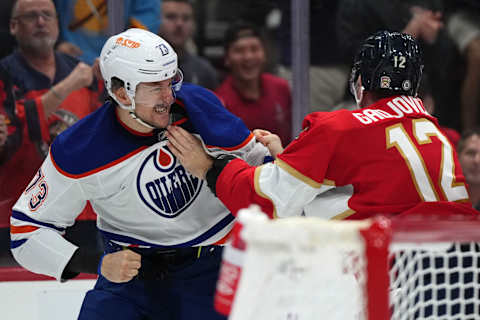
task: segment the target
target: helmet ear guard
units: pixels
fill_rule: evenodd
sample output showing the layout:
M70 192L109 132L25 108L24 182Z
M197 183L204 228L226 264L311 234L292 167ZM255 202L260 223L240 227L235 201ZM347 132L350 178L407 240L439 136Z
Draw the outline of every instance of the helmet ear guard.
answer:
M422 56L418 45L414 39L409 35L396 32L380 31L365 40L355 58L350 78L350 90L354 91L356 81L361 75L362 83L366 91L377 91L395 94L403 94L416 96L423 70ZM356 95L353 91L352 94Z

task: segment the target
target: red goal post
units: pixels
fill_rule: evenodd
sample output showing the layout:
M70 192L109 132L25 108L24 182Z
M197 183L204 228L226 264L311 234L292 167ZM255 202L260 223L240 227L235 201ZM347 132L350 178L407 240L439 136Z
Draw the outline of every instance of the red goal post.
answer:
M314 218L296 218L265 221L243 218L244 230L242 234L247 244L242 273L230 317L231 320L262 319L275 319L296 320L323 319L407 320L414 319L480 319L480 248L480 218L474 217L429 214L424 216L415 215L394 219L382 217L364 221L327 221Z

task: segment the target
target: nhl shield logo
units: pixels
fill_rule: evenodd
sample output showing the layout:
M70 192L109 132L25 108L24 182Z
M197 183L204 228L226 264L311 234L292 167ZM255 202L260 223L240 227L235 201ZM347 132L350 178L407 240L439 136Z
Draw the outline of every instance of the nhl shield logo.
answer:
M145 159L140 168L137 178L137 190L140 197L144 204L156 213L167 218L172 218L177 216L190 206L199 193L203 182L190 174L178 163L176 159L167 147L162 147L151 152Z

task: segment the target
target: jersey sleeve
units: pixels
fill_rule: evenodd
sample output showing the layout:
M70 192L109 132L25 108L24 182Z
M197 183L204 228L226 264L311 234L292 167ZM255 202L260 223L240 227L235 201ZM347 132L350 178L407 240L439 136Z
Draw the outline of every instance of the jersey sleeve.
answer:
M77 247L63 238L66 228L73 225L76 217L80 214L86 204L86 197L79 181L64 175L57 169L50 153L47 157L39 170L13 207L11 219L11 250L18 263L30 271L50 276L60 280L63 271Z
M319 183L323 183L327 169L338 143L340 136L339 131L342 120L332 116L328 113L322 112L318 112L308 115L304 120L302 126L303 129L297 138L292 141L278 157L282 161L287 165L295 170L301 175L313 180Z
M254 203L260 205L261 209L272 218L279 217L297 216L302 214L304 206L312 201L317 195L334 187L332 183L323 180L328 163L329 155L335 144L335 138L322 137L322 129L316 129L312 121L307 118L304 124L304 130L295 141L290 144L285 150L273 163L268 163L258 167L251 167L246 163L239 160L233 160L227 165L219 176L216 186L217 195L220 199L233 213ZM317 156L319 152L323 152L321 161Z

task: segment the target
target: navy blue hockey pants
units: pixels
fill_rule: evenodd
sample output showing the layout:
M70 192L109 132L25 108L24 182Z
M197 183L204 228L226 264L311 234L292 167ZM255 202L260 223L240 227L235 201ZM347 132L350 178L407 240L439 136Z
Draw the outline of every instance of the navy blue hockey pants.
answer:
M142 256L142 266L137 277L126 283L114 283L107 280L100 275L93 290L88 291L83 302L79 316L80 320L114 319L119 320L190 320L194 319L223 320L227 318L217 313L213 307L213 300L221 257L222 248L218 246L202 247L200 252L194 247L195 255L189 259L184 257L180 260L167 258L167 265L155 259L150 259L148 254ZM106 252L112 252L118 250L111 241L106 248Z

